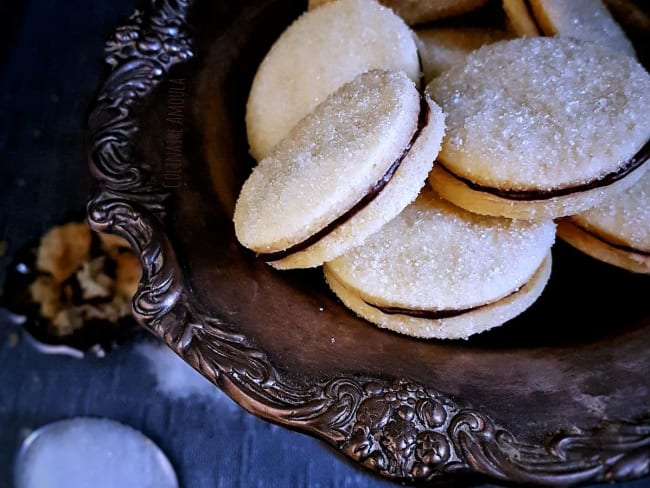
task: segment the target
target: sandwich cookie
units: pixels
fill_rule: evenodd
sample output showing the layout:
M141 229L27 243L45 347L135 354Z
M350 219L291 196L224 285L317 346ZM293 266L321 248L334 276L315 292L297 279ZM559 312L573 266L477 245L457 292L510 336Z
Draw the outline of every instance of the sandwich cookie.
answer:
M419 81L420 69L414 34L401 18L373 0L338 0L302 15L278 38L258 68L252 84L247 105L246 124L251 156L258 160L267 156L272 148L283 139L297 122L310 112L331 93L360 74L372 69L382 69L406 72L413 81Z
M436 165L430 176L430 182L439 194L459 206L478 213L525 219L555 218L582 212L634 184L648 168L646 147L650 136L650 118L646 116L650 101L650 76L636 60L594 43L559 37L517 38L485 46L470 54L462 64L453 67L431 82L427 88L433 99L441 105L447 117L447 133Z
M432 79L456 64L463 62L468 54L484 45L512 38L510 33L497 29L473 27L435 27L416 30L418 41L418 50L421 58L424 80L428 84Z
M318 266L359 244L397 215L414 200L422 187L437 155L444 132L444 117L439 107L419 91L405 73L374 70L360 76L339 89L302 120L255 168L243 186L235 208L234 219L236 235L242 245L256 252L260 258L277 268L301 268Z
M326 282L346 306L363 318L383 328L415 337L449 339L464 338L500 325L524 311L540 296L550 275L551 263L550 249L554 241L555 225L551 220L534 222L476 215L459 208L440 198L431 189L425 189L414 203L362 245L324 265Z
M568 243L587 254L604 262L638 273L650 273L650 172L646 172L644 176L633 186L595 208L579 214L558 220L558 236Z
M468 13L486 4L488 0L380 0L381 3L392 9L410 25L421 24ZM308 9L313 9L322 5L334 1L332 0L309 0L308 5Z
M603 2L598 0L503 0L503 6L513 31L517 34L523 36L536 36L541 35L552 36L561 35L599 43L624 54L635 56L635 51L630 41L620 26L611 15Z

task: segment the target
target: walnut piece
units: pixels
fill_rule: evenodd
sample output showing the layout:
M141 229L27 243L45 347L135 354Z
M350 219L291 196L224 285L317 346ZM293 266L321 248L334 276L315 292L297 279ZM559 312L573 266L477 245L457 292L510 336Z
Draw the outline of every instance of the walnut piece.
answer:
M93 235L87 222L66 224L52 229L42 238L37 254L37 270L39 274L29 289L33 302L39 304L39 314L49 321L47 328L50 333L59 336L71 335L91 320L100 320L114 323L131 313L131 299L136 291L141 274L139 262L124 239L116 236L100 234L95 237L97 245L93 244Z

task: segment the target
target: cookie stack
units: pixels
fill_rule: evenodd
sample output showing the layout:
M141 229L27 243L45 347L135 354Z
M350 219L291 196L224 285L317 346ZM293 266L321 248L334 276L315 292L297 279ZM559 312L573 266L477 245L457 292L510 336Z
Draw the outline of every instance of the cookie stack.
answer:
M414 31L407 25L451 15L444 2L421 2L427 7L397 14L373 0L340 0L312 6L279 37L259 68L250 91L246 119L251 154L259 161L243 186L233 215L237 239L276 269L323 267L327 284L347 307L373 324L401 333L422 338L465 338L504 323L527 309L541 294L551 273L551 252L558 220L561 237L594 257L637 272L650 273L649 182L646 172L650 131L650 76L624 47L616 51L596 40L562 36L565 26L576 26L557 14L559 2L535 2L547 32L553 24L553 37L523 37L492 26L455 29L431 27ZM608 36L616 25L604 8L590 22L606 22ZM465 11L485 2L455 2L451 14ZM503 2L507 26L523 22L513 18L512 2ZM582 26L580 32L599 32ZM567 13L580 17L581 9Z

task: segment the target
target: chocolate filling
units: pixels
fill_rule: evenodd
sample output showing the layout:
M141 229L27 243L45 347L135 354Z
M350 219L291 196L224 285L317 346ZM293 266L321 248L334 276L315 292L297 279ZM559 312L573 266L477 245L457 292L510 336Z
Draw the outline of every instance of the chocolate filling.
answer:
M582 231L594 238L614 248L625 252L638 254L642 256L650 257L650 252L641 250L635 248L620 244L614 243L608 240L602 236L586 228L579 224L574 220L569 218L568 220Z
M433 320L450 318L459 316L466 313L482 309L499 302L519 292L521 290L521 286L509 294L498 300L481 305L464 309L432 310L409 309L405 308L386 306L381 306L370 303L364 300L364 303L386 314L391 315L398 314L418 318Z
M281 251L266 253L258 253L257 256L267 262L273 262L284 258L292 254L303 250L314 244L353 217L375 199L380 192L389 182L429 121L430 108L423 95L421 95L417 129L415 131L411 139L401 154L391 165L379 181L369 188L365 194L354 206L320 230L303 241Z
M650 141L649 139L638 152L622 166L616 171L608 174L603 177L584 184L551 190L516 190L502 189L481 185L473 182L452 172L442 164L438 162L439 167L470 188L475 191L484 192L506 199L520 201L526 201L547 200L553 198L586 191L607 186L619 181L638 168L648 160L650 156Z
M419 84L418 85L420 93L424 93L424 91L426 88L426 83L424 75L424 68L421 56L419 50L418 50L417 54L419 70L420 74L419 80Z

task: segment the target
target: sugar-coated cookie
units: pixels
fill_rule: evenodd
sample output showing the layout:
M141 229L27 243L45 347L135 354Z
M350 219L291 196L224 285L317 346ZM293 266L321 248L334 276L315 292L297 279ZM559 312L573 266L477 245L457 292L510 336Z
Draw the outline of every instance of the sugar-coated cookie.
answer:
M650 103L650 76L636 60L595 43L560 37L516 38L485 46L470 54L462 64L453 67L431 82L427 88L433 99L441 105L447 117L447 130L438 161L430 176L431 185L445 198L464 208L478 213L526 219L553 218L580 213L634 184L648 168L647 157L635 157L650 137L650 118L646 116Z
M560 35L600 43L624 54L635 56L635 50L623 30L611 15L604 3L600 0L504 0L504 8L510 20L514 31L520 35L544 35L551 36Z
M558 220L558 235L565 241L594 258L631 271L641 273L650 273L650 172L646 172L637 183L614 197L607 200L597 207L577 215Z
M332 259L361 242L397 215L414 200L422 187L437 155L444 132L444 117L439 107L419 91L405 73L374 70L361 75L335 92L308 115L256 167L243 186L235 208L234 219L236 235L240 242L276 268L314 267Z
M419 81L420 71L414 34L401 18L374 0L338 0L302 15L282 33L260 65L254 78L247 103L246 122L250 152L257 161L267 156L272 148L284 137L298 121L310 112L331 93L363 72L373 69L404 71L415 81Z
M534 222L476 215L459 208L440 198L431 189L425 189L414 203L360 246L324 265L324 272L328 284L345 305L365 319L381 327L412 336L426 338L464 338L502 324L519 314L531 305L541 293L549 277L551 264L550 249L554 241L555 226L551 220Z
M429 83L434 78L454 65L462 62L468 54L484 45L511 38L511 34L505 31L489 28L467 27L432 27L415 30L418 37L418 50L420 55L425 83Z

